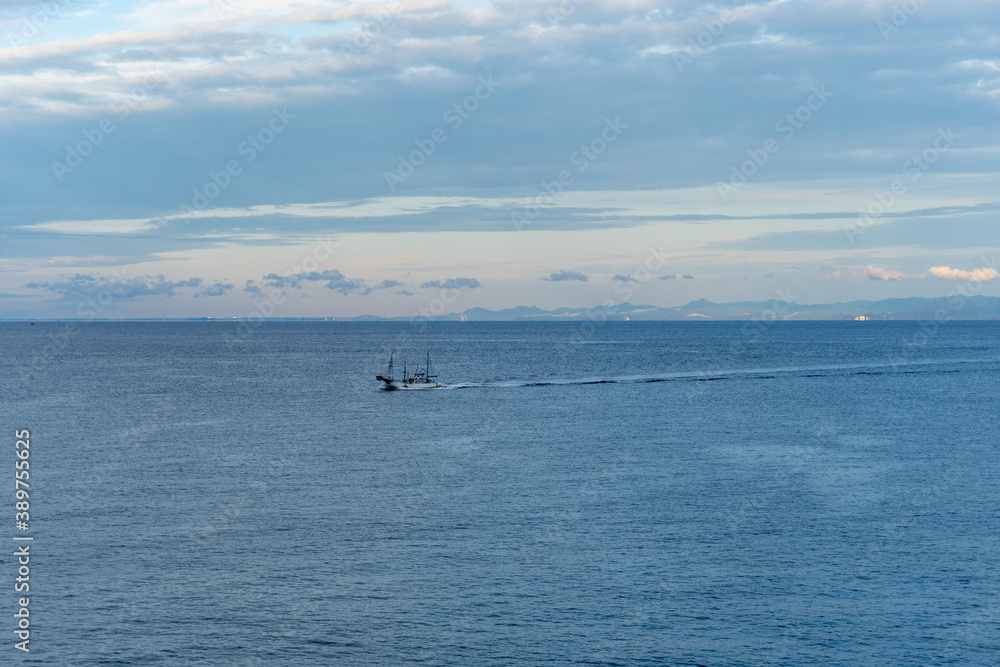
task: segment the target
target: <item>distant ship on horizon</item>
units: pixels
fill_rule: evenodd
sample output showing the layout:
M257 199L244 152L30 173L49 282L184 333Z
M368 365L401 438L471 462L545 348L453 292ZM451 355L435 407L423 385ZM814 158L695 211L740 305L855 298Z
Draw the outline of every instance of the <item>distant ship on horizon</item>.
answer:
M412 375L408 374L405 361L404 363L403 378L399 380L394 379L394 370L393 353L391 352L386 376L376 375L376 379L385 383L385 390L389 391L403 389L420 389L439 388L443 385L435 381L436 375L431 375L430 372L429 351L428 351L424 370L418 370Z

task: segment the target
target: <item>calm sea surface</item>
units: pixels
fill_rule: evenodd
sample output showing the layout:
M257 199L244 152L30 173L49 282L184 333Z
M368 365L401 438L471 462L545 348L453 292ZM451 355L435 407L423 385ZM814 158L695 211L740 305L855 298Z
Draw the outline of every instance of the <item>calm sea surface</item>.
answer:
M23 658L13 648L14 428L32 430L31 660L40 664L357 665L663 664L672 665L996 665L1000 660L1000 456L997 400L1000 393L1000 323L643 323L597 325L504 323L266 323L239 339L232 323L86 323L0 324L0 438L9 518L0 565L0 607L4 616L0 664ZM383 392L373 375L384 372L390 348L412 366L429 350L444 390Z

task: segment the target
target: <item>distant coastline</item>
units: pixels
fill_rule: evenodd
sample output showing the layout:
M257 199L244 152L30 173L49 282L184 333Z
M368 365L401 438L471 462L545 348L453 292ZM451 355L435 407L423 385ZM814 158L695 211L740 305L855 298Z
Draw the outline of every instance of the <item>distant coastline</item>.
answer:
M927 298L920 297L896 298L875 301L864 300L829 304L802 304L780 300L745 302L717 303L702 299L678 307L665 307L624 303L611 307L575 308L565 307L549 310L533 306L521 306L498 310L478 308L435 316L414 315L389 317L377 315L309 317L271 317L269 321L405 322L414 320L454 322L559 322L590 321L849 321L911 321L942 320L984 321L1000 319L1000 297L978 296ZM236 317L192 317L188 318L0 318L1 322L55 322L78 321L132 322L154 321L217 322L241 321Z

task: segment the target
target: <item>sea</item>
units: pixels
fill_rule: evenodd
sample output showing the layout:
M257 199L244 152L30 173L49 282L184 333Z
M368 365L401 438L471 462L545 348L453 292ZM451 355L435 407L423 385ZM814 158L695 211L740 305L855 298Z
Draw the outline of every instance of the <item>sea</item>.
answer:
M1 664L72 665L995 665L1000 663L1000 427L1000 322L267 322L242 326L229 322L8 322L0 324L0 428L7 521L0 564ZM16 650L15 548L17 535L30 535L30 653ZM14 529L15 431L30 430L30 530ZM440 389L387 392L376 379L393 352L397 376L430 360Z

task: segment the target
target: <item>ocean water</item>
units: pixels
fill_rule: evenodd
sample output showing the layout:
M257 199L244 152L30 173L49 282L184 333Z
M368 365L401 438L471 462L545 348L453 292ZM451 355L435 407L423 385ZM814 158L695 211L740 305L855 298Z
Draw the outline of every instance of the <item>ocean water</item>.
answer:
M12 472L15 427L32 430L32 652L26 657L12 647L15 567L10 546L0 559L7 642L0 661L84 665L575 665L993 665L1000 662L1000 458L996 401L1000 387L1000 322L738 323L266 323L239 337L232 323L0 323L0 427ZM445 389L383 392L373 375L383 372L390 348L398 364L421 362L428 349Z

